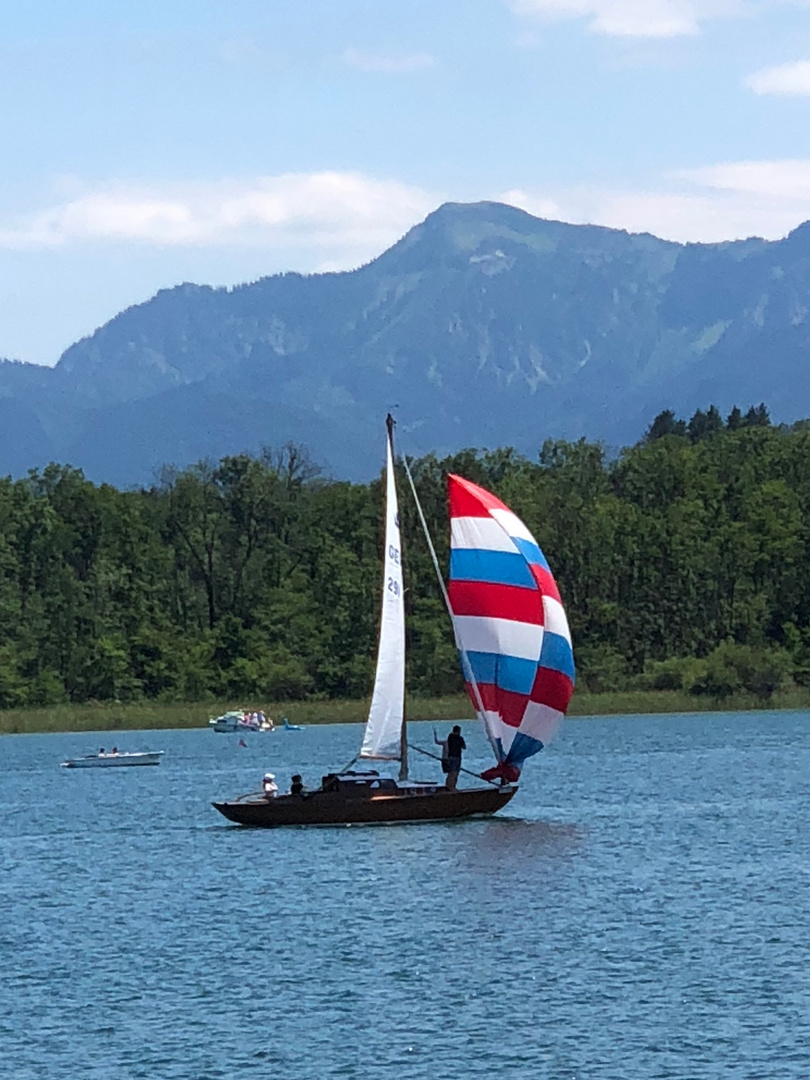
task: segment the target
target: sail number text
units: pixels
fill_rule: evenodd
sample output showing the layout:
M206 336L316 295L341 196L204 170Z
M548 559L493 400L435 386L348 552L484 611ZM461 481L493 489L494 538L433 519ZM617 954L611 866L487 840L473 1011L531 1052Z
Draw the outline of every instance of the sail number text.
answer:
M400 594L401 587L399 582L390 576L387 580L387 590L395 596L398 597Z
M391 561L398 565L399 565L400 561L400 549L389 543L388 550L388 556Z

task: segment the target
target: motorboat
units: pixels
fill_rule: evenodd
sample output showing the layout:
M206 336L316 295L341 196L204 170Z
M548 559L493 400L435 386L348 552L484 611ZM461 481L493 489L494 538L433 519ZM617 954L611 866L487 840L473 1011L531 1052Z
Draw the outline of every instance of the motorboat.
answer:
M156 765L160 764L164 751L146 752L122 752L114 751L110 752L100 751L99 753L78 758L72 758L62 762L60 766L68 768L105 768Z
M209 719L208 725L214 732L223 733L270 732L276 730L272 720L268 719L263 712L251 713L244 710L230 710L218 717Z
M243 725L244 713L242 710L233 710L225 713L220 716L209 719L208 724L215 732L222 733L234 733L237 729L237 725Z

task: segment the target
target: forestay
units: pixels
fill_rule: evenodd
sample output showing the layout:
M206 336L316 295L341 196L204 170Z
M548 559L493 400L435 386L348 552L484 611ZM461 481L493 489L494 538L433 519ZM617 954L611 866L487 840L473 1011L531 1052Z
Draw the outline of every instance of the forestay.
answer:
M490 492L454 474L448 477L451 526L451 561L449 599L469 693L482 718L500 763L491 776L516 780L522 763L552 738L567 708L573 690L575 673L570 631L554 577L534 537L522 521Z
M392 442L389 429L387 449L386 514L382 610L375 684L360 757L391 760L400 760L404 701L405 644L402 567L398 510L394 471Z

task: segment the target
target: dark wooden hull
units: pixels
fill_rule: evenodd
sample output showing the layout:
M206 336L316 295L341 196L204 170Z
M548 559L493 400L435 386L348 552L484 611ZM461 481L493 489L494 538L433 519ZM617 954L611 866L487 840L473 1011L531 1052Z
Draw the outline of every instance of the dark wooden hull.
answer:
M449 820L494 814L509 802L517 787L489 788L449 790L440 787L431 792L411 793L403 791L392 793L346 794L342 792L317 791L301 796L287 795L268 800L256 799L211 804L226 818L241 825L260 827L404 823Z

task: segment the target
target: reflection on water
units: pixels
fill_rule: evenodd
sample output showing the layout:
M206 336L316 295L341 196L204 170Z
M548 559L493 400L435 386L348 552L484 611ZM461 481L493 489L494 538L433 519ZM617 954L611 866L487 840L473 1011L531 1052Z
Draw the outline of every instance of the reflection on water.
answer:
M571 823L552 821L534 821L513 817L503 817L499 815L485 823L483 827L474 831L468 826L469 835L465 839L465 859L471 865L489 866L506 872L528 862L534 863L538 860L544 860L550 863L562 863L573 858L582 845L584 832L581 826Z
M119 749L166 749L159 769L60 771L59 760L97 749L98 735L22 736L0 739L0 1059L13 1080L37 1080L48 1072L83 1080L279 1078L549 1078L804 1079L810 1074L809 975L803 949L809 917L810 736L804 714L751 715L611 718L568 722L556 746L527 765L520 791L504 813L493 820L380 828L242 830L219 819L209 802L254 788L267 767L284 783L298 770L310 784L356 751L359 727L311 728L305 735L251 736L248 747L211 732L119 733ZM469 724L467 765L475 769L486 763L486 743ZM429 747L432 729L416 725L414 738Z

